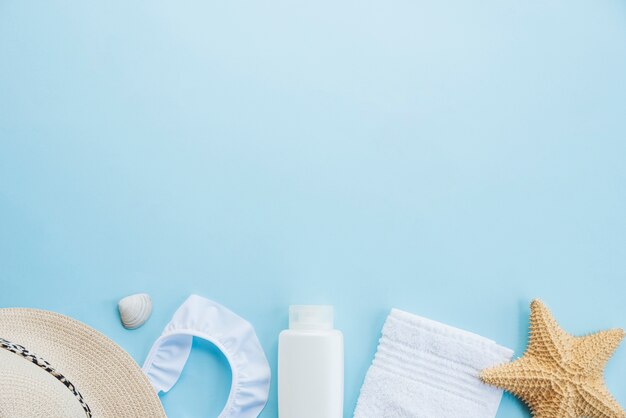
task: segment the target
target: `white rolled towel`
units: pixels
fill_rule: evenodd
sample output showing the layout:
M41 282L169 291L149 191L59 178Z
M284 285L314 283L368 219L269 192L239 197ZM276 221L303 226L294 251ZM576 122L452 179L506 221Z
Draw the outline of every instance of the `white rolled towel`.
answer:
M376 354L361 389L354 416L356 418L494 418L502 396L502 390L482 384L478 375L482 369L511 361L513 351L481 336L393 308L384 325Z

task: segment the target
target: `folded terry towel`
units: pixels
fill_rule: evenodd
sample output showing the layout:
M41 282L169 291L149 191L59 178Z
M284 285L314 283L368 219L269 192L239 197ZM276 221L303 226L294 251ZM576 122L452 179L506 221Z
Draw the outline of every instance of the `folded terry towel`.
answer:
M479 374L482 369L510 361L513 351L481 336L405 312L393 308L384 325L376 354L361 390L354 416L356 418L495 418L503 391L483 384L479 379Z

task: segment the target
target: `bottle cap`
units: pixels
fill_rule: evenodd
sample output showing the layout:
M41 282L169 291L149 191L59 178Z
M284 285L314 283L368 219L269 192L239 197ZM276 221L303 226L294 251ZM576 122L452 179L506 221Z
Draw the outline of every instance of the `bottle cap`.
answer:
M328 330L333 329L333 306L327 305L293 305L289 307L289 329L300 330Z

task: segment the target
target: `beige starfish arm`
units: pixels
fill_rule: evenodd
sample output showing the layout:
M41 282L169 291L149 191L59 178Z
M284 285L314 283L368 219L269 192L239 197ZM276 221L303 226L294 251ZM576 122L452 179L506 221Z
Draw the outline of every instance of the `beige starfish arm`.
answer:
M548 369L536 359L529 357L523 357L512 363L485 370L481 374L481 379L485 382L506 390L522 400L531 409L533 418L544 418L567 417L572 406L571 401L565 394L564 390L554 372Z
M532 404L528 403L533 418L544 418L567 417L572 416L569 412L571 406L569 405L568 401L565 397L559 396L552 392L533 401Z
M498 387L526 400L530 399L530 394L553 389L553 375L548 371L535 359L531 357L525 356L510 363L483 370L480 375L481 380L485 383Z
M578 387L577 408L578 416L587 416L601 418L626 418L626 412L613 397L605 386L600 377L598 380L582 387Z
M531 305L530 328L530 334L527 353L543 358L548 357L557 362L561 362L566 351L573 338L573 337L560 328L556 321L547 307L538 299L532 301Z
M579 372L588 376L597 377L601 376L606 364L625 336L624 330L620 329L613 329L611 330L603 331L583 337L576 338L573 345L573 355L570 361L570 366L574 368Z

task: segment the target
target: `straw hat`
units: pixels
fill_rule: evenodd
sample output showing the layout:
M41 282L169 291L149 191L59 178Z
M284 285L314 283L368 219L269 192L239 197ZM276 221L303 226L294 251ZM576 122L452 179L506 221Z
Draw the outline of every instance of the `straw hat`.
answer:
M41 417L62 418L81 418L92 416L96 418L165 418L165 414L155 391L135 361L122 349L108 338L82 323L60 314L40 310L20 308L0 309L0 418L36 418Z

